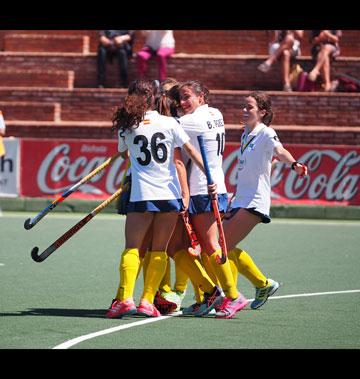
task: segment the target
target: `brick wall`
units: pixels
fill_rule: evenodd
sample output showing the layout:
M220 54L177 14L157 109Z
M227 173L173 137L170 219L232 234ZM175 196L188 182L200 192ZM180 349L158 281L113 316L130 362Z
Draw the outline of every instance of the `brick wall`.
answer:
M257 67L266 56L206 56L202 55L190 56L185 56L181 54L176 54L168 60L168 76L174 77L179 80L197 79L202 81L211 89L250 89L281 90L280 65L275 64L272 71L267 74L257 71ZM96 55L69 54L19 54L0 52L0 66L2 70L25 70L46 69L68 71L74 71L74 87L96 88L97 82ZM360 78L360 58L340 58L332 66L332 72L346 72ZM107 85L114 86L118 81L118 70L117 61L107 65ZM135 59L129 62L129 80L137 78L137 69ZM149 71L148 76L152 78L158 78L156 61L152 59L149 63ZM312 63L310 59L303 57L298 60L305 71L310 70ZM43 80L44 85L48 85Z
M61 121L57 122L27 121L7 121L7 134L16 137L41 138L48 138L55 139L59 138L100 139L117 139L117 133L111 130L111 122L101 122L97 123L91 122L65 122ZM285 144L294 143L319 144L329 144L360 145L360 127L343 127L299 126L293 125L287 126L275 124L271 126L276 130L281 142ZM239 142L242 132L242 130L239 125L226 124L226 142Z
M2 86L17 87L40 87L38 86L57 87L71 89L74 87L74 71L35 69L30 69L26 70L7 67L2 66L0 70L0 82Z
M59 103L54 103L34 102L24 101L16 102L0 101L0 108L7 123L10 121L26 120L49 121L60 121L61 107Z
M174 35L176 42L176 51L185 53L224 54L267 54L268 43L272 38L273 31L263 30L174 30ZM0 30L0 50L4 50L4 36L7 34L32 34L55 35L77 35L89 37L89 47L91 52L95 52L98 44L98 30ZM341 52L342 56L360 56L360 30L343 30L343 36L341 40ZM302 42L302 51L304 55L310 55L309 30L306 30L304 38ZM136 35L134 51L138 51L142 47L144 40L140 31L136 31Z
M4 50L10 52L61 52L68 53L66 52L85 53L83 54L89 53L89 36L73 35L54 35L32 34L7 34L4 38Z
M274 114L274 124L283 125L356 126L360 126L360 96L355 93L296 93L268 92L272 98ZM71 91L52 89L36 88L29 90L5 89L0 87L0 101L27 101L56 102L61 104L61 121L110 121L114 110L125 96L126 90L119 89L100 91L96 89L75 89ZM241 104L248 91L235 91L213 90L210 94L210 104L222 110L226 124L238 124L241 110Z

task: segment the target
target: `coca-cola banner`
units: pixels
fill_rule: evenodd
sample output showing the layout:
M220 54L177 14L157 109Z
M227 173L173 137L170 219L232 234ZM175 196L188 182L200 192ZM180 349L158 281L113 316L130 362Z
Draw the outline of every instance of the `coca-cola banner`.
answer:
M24 139L22 140L21 189L22 196L39 197L47 196L56 197L78 182L110 157L117 153L117 141L103 140L99 141L93 140L56 140ZM95 199L103 199L108 197L118 189L124 172L125 166L124 160L120 157L82 186L72 194L70 198Z
M285 203L336 205L360 205L359 183L360 175L360 147L350 146L320 145L291 145L286 146L296 159L306 164L309 169L309 176L300 179L295 172L281 162L277 162L273 169L271 178L272 188L272 204L287 204ZM117 140L53 140L23 139L21 146L21 192L22 196L39 197L55 197L68 189L106 160L117 152ZM115 192L119 186L125 169L125 164L122 158L118 158L108 167L71 195L72 198L103 199ZM236 184L237 158L238 143L228 143L224 152L223 168L226 176L226 183L229 193L234 193Z
M308 166L308 176L301 178L284 163L277 161L272 169L271 180L272 191L271 195L272 199L272 204L290 204L345 205L360 205L360 199L359 187L360 181L360 147L355 146L325 145L307 145L296 144L285 146L297 160ZM224 157L223 168L226 174L226 179L228 192L235 192L236 180L236 175L237 151L240 145L236 143L227 143Z

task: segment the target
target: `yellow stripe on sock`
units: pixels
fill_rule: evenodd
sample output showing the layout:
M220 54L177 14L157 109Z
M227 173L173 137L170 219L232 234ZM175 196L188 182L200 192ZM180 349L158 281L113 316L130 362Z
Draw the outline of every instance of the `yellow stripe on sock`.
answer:
M175 262L175 273L176 275L174 287L175 291L185 292L187 288L189 277Z
M260 288L266 286L267 278L260 270L253 261L249 254L245 251L238 248L236 248L230 251L231 257L235 263L240 274L244 276L256 287ZM229 257L230 259L230 254Z
M210 293L213 291L215 284L214 284L199 260L197 257L190 256L186 250L180 250L174 254L173 258L180 269L184 271L195 285L199 286L202 291Z
M165 292L170 292L171 290L171 266L170 259L171 258L167 257L167 261L165 273L163 277L159 286L160 291Z
M131 249L126 249L122 252L119 268L120 278L120 282L116 297L118 299L122 301L129 298L129 297L133 297L133 294L137 276L140 264L139 253L138 249L130 248Z
M150 254L149 262L146 273L143 293L141 297L143 299L145 299L153 304L155 295L159 287L161 281L164 275L166 270L167 260L167 255L165 251L150 251L146 254Z
M216 256L221 256L221 250L219 249L214 252L209 258L211 264L214 270L222 288L227 298L236 299L238 296L238 292L234 280L229 261L228 258L224 264L218 264L216 260Z

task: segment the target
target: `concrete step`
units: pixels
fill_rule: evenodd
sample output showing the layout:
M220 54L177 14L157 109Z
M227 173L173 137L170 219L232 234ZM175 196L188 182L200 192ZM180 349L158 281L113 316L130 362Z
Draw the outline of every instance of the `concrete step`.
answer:
M247 90L251 89L274 90L282 90L280 64L274 64L273 69L267 74L260 72L256 67L267 57L263 55L217 55L195 54L182 54L178 53L168 60L167 71L168 76L173 77L180 81L195 79L202 81L211 89ZM95 53L85 55L80 53L30 53L0 52L0 67L4 69L31 70L39 68L53 70L74 71L74 86L81 88L97 88L97 66ZM360 79L360 55L357 57L340 57L332 64L332 77L341 72L350 74ZM107 64L106 68L107 78L106 85L113 88L119 79L117 60L111 64ZM130 81L138 78L136 60L132 59L129 63L128 71ZM306 72L312 68L312 59L308 56L299 58L298 62ZM149 63L148 78L158 78L158 72L155 60L151 59Z
M268 44L273 37L273 30L174 30L174 36L176 43L176 52L181 53L220 54L268 54ZM99 30L0 30L0 50L3 50L4 39L7 34L24 34L29 35L33 34L56 35L66 35L89 36L89 52L96 52L98 43L98 36ZM360 30L343 30L343 35L341 41L341 52L342 56L360 56ZM309 42L310 30L305 30L304 37L301 43L302 48L302 52L305 56L310 54L310 44ZM135 35L134 52L138 51L143 46L144 40L140 30L136 30Z
M60 121L61 117L61 108L60 103L49 103L30 101L0 101L0 108L2 112L7 124L11 121L29 121L33 120L40 121L50 121L55 122Z
M86 54L89 53L89 44L90 38L89 36L77 35L29 34L17 34L6 34L4 37L4 51L13 52L58 52L69 53L69 52Z
M23 88L34 87L55 87L67 89L74 89L74 71L69 70L41 69L20 69L1 66L0 73L0 83L1 87L19 87Z

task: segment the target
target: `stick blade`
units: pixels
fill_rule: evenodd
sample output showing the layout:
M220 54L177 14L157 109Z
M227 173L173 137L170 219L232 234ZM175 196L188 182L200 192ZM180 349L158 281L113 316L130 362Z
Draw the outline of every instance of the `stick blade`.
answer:
M35 225L31 224L31 220L29 217L26 221L25 219L24 226L24 228L27 230L31 229L31 228Z
M45 259L41 258L41 255L38 255L39 249L38 247L34 247L31 252L31 256L34 261L39 262L41 262Z
M220 265L221 265L225 263L227 259L226 254L225 256L222 252L221 258L220 256L216 256L216 262Z

